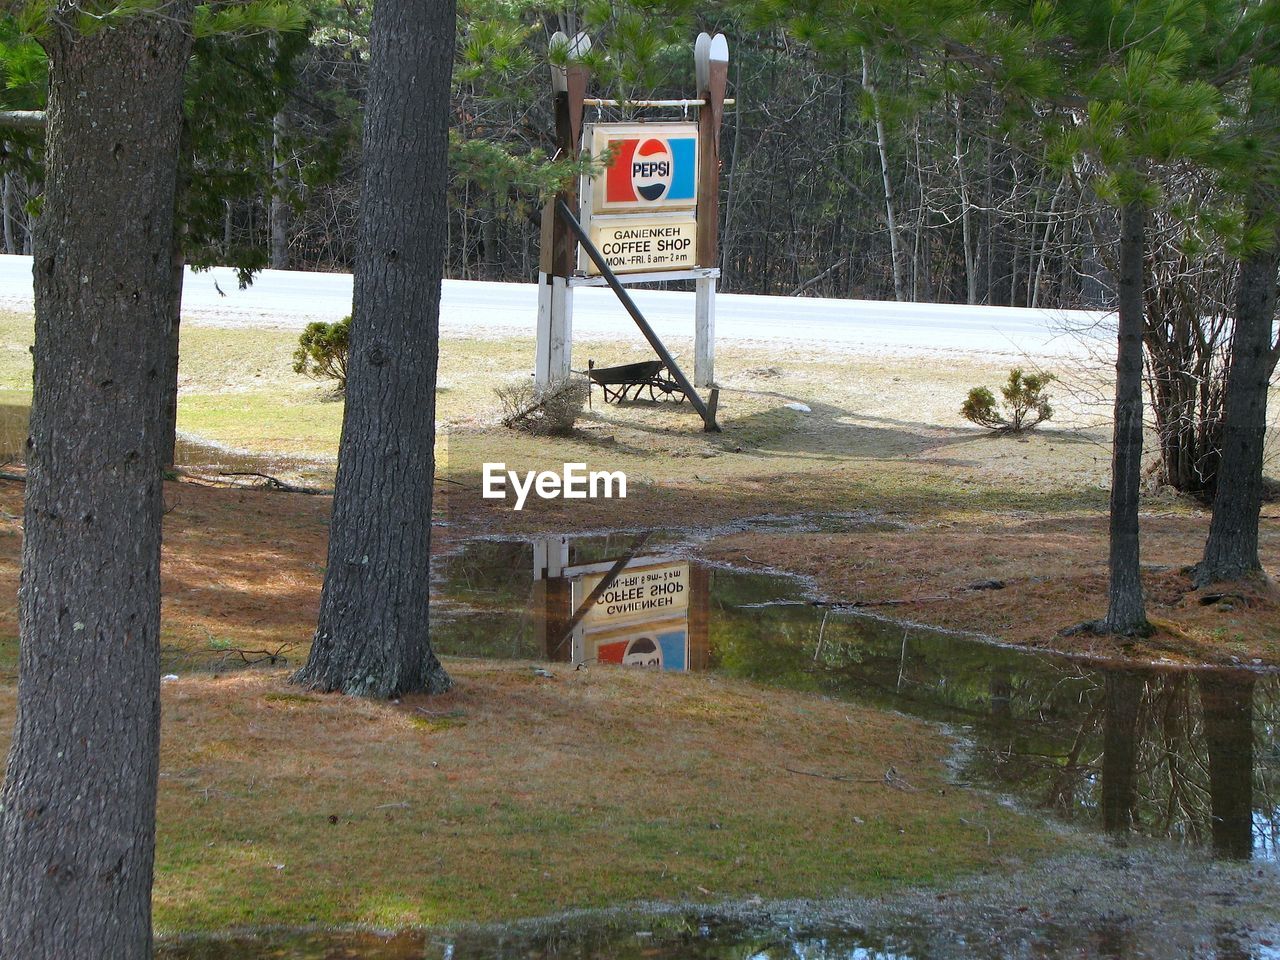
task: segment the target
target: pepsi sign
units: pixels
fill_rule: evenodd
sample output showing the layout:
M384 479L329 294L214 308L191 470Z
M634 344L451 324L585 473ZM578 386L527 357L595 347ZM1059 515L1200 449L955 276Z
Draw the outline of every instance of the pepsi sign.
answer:
M697 199L697 124L676 123L672 124L595 124L588 133L592 157L610 157L609 164L602 174L592 178L588 186L592 199L592 210L597 213L676 209L693 209Z

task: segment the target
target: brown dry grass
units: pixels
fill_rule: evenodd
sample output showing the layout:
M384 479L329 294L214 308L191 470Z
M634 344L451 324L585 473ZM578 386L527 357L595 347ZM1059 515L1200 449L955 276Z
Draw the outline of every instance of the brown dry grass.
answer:
M1034 820L1005 810L989 797L945 785L945 742L921 724L894 715L712 676L602 669L535 676L526 664L451 660L457 690L442 697L386 704L307 694L287 685L282 672L190 677L165 684L155 917L164 932L272 924L370 924L392 926L497 920L643 899L674 902L878 892L908 883L927 883L1045 853L1053 843ZM0 729L9 730L14 688L0 686ZM787 767L867 779L866 783L840 782L788 772ZM900 789L878 782L891 765L910 786Z
M824 595L841 601L868 604L884 613L942 627L979 632L1008 642L1098 656L1205 662L1261 661L1280 664L1280 594L1266 583L1195 590L1182 569L1198 561L1207 527L1206 515L1147 514L1142 523L1144 560L1155 566L1144 574L1149 616L1157 630L1153 636L1139 640L1060 634L1067 627L1105 615L1107 582L1107 523L1105 515L1089 514L999 518L988 516L951 517L898 526L874 524L847 532L806 534L740 533L718 538L706 550L713 559L752 567L753 560L816 578ZM1262 527L1262 557L1267 568L1280 570L1280 532L1270 515ZM1003 580L1005 589L973 590L970 585L983 580ZM1204 605L1202 600L1226 590L1240 598Z
M292 642L291 658L305 657L322 580L327 498L168 483L163 576L165 663L183 678L165 685L155 920L163 932L261 924L364 923L388 926L506 918L634 900L707 901L758 894L767 898L881 891L903 884L942 882L960 872L991 868L1043 852L1056 843L1036 820L1014 814L980 793L945 786L947 741L921 723L871 709L728 679L601 669L537 677L528 664L449 660L457 691L440 698L381 704L305 693L287 684L285 671L192 672L218 658L218 640L264 649ZM10 730L14 699L16 594L21 486L0 485L0 635L8 638L0 649L0 741ZM891 765L915 789L901 790L877 782L847 783L787 772L786 766L877 781Z
M674 901L878 890L905 882L930 882L1044 848L1034 824L971 792L944 789L943 744L921 725L878 712L705 676L663 675L621 670L554 671L554 679L537 677L526 664L449 661L458 689L446 696L391 705L301 694L279 675L185 680L165 685L165 738L156 908L162 930L268 923L345 922L398 926L464 920L484 921L642 899ZM903 791L877 783L838 783L786 772L785 765L876 780L892 764L917 790ZM961 818L994 826L991 847L982 830L962 823Z

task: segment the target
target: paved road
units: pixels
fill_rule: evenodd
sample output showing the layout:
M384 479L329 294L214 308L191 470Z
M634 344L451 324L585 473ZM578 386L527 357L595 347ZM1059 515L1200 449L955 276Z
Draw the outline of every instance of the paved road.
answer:
M868 353L952 350L1051 357L1084 352L1080 337L1069 332L1087 330L1089 339L1111 336L1105 315L1081 312L722 294L717 297L716 340L818 344L833 348ZM232 269L218 268L203 273L187 273L184 296L184 317L199 324L300 328L313 319L334 320L350 312L352 282L350 274L263 271L247 290L239 290ZM532 334L536 312L535 285L450 280L443 285L442 325L448 333L489 335L514 331ZM574 295L574 333L582 338L640 337L632 322L607 289L579 288ZM634 298L661 337L692 336L694 299L691 294L634 288ZM31 261L29 257L0 256L0 308L31 309Z

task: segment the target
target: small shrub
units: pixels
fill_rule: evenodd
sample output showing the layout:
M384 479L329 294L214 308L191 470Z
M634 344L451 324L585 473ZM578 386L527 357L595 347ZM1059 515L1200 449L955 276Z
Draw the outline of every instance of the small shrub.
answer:
M1024 374L1020 367L1010 371L1008 382L1001 389L1002 401L999 405L992 391L983 385L971 389L961 409L962 415L971 422L996 431L1016 433L1031 430L1040 423L1051 418L1053 412L1047 391L1048 384L1057 378L1051 373Z
M504 410L502 421L505 426L537 434L563 436L572 434L577 420L581 415L588 398L589 383L581 379L573 379L557 382L542 388L537 387L531 379L522 379L494 390Z
M299 345L294 354L294 371L318 380L329 379L336 381L337 392L345 392L351 321L352 317L348 316L334 323L319 321L308 324L299 338Z

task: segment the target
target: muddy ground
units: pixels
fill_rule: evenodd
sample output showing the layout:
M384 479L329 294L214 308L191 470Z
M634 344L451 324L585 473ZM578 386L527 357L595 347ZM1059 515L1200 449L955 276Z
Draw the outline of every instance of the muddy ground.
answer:
M536 437L503 428L496 387L528 377L533 341L518 337L449 337L441 347L436 538L439 550L467 536L661 527L720 532L701 547L710 559L806 575L821 597L924 623L980 633L1011 642L1107 656L1215 662L1280 663L1280 607L1269 583L1194 592L1183 569L1199 559L1209 512L1195 501L1149 484L1143 506L1143 558L1154 636L1134 643L1060 632L1105 613L1110 370L1105 357L991 357L940 351L906 355L742 343L722 345L717 359L722 433L704 433L687 403L605 404L598 389L572 437ZM212 486L270 484L254 472L321 489L332 485L343 404L330 387L292 373L293 333L269 329L230 330L196 324L184 329L180 457L188 475ZM211 492L171 484L170 542L186 547L167 560L169 605L193 610L206 600L235 605L227 583L276 582L303 621L314 610L324 558L327 500L279 494L241 510L246 491ZM564 461L628 473L626 500L532 500L524 510L481 497L481 469L489 461L517 470L558 469ZM971 385L999 386L1012 364L1053 373L1053 419L1028 436L998 436L968 424L958 412ZM30 385L30 316L6 314L0 321L0 442L20 460ZM585 341L575 345L574 367L644 359L638 343ZM1261 532L1263 564L1280 574L1280 503L1265 507ZM804 517L819 529L731 529L740 520L764 516ZM227 605L201 616L210 635L220 636L239 623ZM15 532L20 488L4 494L10 534ZM1276 472L1277 430L1272 429L1268 470ZM253 634L270 632L270 617L244 626ZM688 357L692 344L675 341L672 350ZM282 558L281 537L297 548Z

